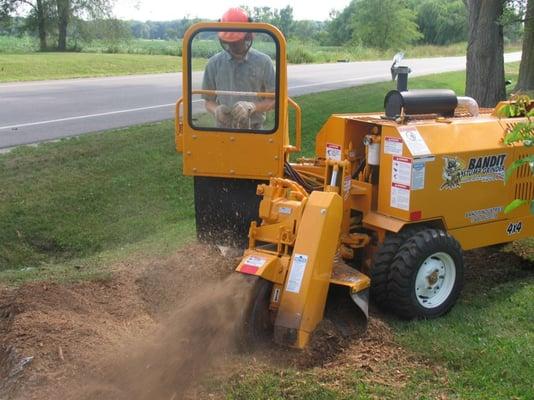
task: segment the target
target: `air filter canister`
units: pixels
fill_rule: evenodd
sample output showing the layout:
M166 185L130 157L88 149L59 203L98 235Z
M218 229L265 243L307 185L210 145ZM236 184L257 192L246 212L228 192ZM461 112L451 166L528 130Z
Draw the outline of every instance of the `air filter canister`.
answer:
M423 90L418 90L404 91L392 90L386 96L384 102L385 113L387 118L394 118L399 117L403 108L405 115L432 114L436 114L447 117L452 117L458 104L458 100L454 91L446 89L427 89Z

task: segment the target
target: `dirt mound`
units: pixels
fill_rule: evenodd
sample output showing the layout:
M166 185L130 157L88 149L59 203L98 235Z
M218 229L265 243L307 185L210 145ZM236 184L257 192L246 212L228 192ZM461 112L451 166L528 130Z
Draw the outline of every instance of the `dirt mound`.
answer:
M156 340L148 341L144 339L130 345L104 363L106 367L95 388L90 384L81 390L84 396L75 395L71 398L95 399L101 398L104 393L110 390L114 398L120 394L119 398L142 400L157 399L182 398L189 385L195 382L210 366L216 360L227 352L234 349L236 333L241 324L242 316L248 302L251 285L241 276L236 274L229 277L219 284L208 285L187 301L183 307L173 313L149 335Z
M223 257L217 247L198 244L192 244L165 260L149 260L144 266L136 281L140 296L145 303L147 312L154 317L161 317L173 312L177 304L179 304L196 289L202 287L204 283L221 280L233 272L239 259L232 257Z
M33 357L21 357L13 347L2 345L0 348L0 393L4 393L12 395L15 392L19 378L25 368L33 359Z
M509 282L529 276L534 269L534 262L528 258L533 256L520 242L515 242L501 248L497 247L489 247L466 252L464 255L465 263L465 279L467 285L481 286L487 289L505 282Z
M88 282L66 286L58 284L29 284L15 290L2 293L1 303L10 307L12 311L10 319L2 324L1 333L3 346L14 349L22 358L31 357L33 362L18 375L18 380L24 383L20 385L21 398L42 398L42 387L51 388L62 383L97 362L102 352L109 351L121 343L123 337L135 334L152 323L146 315L135 312L143 306L131 286L133 282L124 275L120 275L108 281Z
M47 283L28 284L16 289L3 289L0 293L0 349L5 349L0 354L0 374L12 377L8 386L0 388L0 398L48 399L63 398L80 398L80 385L97 398L120 398L124 390L120 385L141 374L141 365L167 364L175 369L179 360L162 356L166 354L184 354L184 360L192 355L187 352L206 348L207 354L214 351L207 341L207 336L214 337L213 345L222 347L214 325L220 324L223 330L228 328L220 321L231 319L244 285L239 285L240 292L228 282L220 283L221 279L231 273L233 260L226 259L211 247L194 244L168 258L124 263L115 267L116 272L110 279L98 281L64 285ZM190 340L204 338L205 347ZM230 298L230 306L223 298L223 293ZM209 286L205 292L197 293L201 287ZM186 325L172 324L181 319ZM163 378L148 374L155 380ZM169 383L173 379L164 377Z

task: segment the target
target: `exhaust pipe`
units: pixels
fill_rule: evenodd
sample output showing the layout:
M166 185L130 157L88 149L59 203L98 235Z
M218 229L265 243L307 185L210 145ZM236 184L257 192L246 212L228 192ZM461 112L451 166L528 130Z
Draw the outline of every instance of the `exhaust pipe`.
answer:
M476 100L470 97L462 96L458 96L457 98L458 102L458 106L460 106L466 108L471 116L474 117L478 117L479 115L479 106Z

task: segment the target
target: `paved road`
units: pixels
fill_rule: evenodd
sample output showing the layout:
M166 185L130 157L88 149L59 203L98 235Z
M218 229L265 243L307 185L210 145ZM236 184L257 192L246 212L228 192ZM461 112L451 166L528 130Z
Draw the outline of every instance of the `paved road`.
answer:
M181 73L47 81L20 83L0 84L0 149L15 146L137 124L173 118L175 101L181 94ZM329 64L291 65L288 70L290 96L359 85L367 83L390 80L390 61L360 62ZM465 69L465 57L448 57L440 58L404 60L412 69L412 77L427 74ZM507 62L520 60L520 53L509 53L504 57ZM198 72L194 74L194 80L199 81L202 75Z

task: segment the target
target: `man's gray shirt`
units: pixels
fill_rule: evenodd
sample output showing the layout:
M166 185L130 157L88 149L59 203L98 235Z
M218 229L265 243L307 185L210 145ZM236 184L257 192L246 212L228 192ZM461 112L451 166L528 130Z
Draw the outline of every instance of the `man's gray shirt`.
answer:
M251 48L243 60L236 60L226 51L222 51L213 56L209 59L205 69L203 78L202 89L207 90L237 91L244 92L274 92L275 88L275 73L272 61L267 55ZM214 101L219 104L225 105L232 108L235 103L239 101L248 101L257 102L264 99L255 96L229 95L202 95L203 99ZM253 113L251 116L251 124L260 127L265 119L265 113Z

